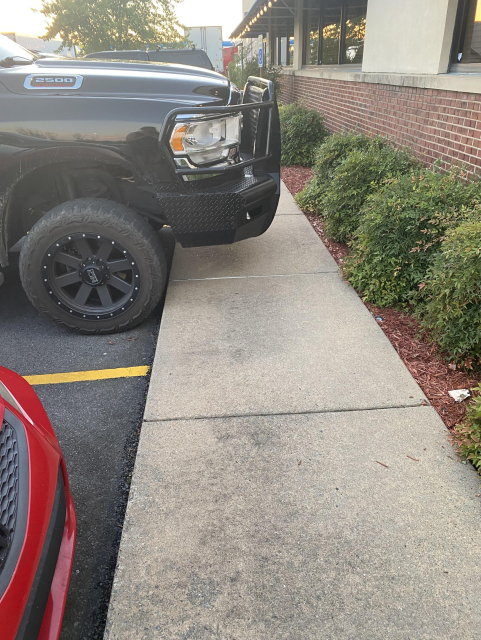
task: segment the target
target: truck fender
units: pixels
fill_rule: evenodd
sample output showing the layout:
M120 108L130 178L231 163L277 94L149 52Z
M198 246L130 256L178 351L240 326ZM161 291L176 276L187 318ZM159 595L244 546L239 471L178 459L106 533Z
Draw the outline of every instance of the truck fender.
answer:
M114 150L104 147L95 147L79 143L71 146L48 146L22 153L19 161L0 177L0 266L8 266L8 250L7 221L11 212L10 207L11 197L16 187L30 174L36 170L50 165L66 163L74 161L98 163L120 167L131 173L135 179L140 179L134 163L128 160Z

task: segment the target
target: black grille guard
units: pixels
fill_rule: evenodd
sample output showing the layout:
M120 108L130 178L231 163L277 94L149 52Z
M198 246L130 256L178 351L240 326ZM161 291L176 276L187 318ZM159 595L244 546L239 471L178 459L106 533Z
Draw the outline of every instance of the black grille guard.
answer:
M162 127L159 137L160 144L164 150L173 170L177 175L220 174L238 170L265 162L273 158L280 163L280 140L273 145L274 127L277 122L277 133L279 138L277 107L273 82L266 79L250 76L247 81L244 91L244 97L249 94L249 89L257 84L261 84L265 89L262 93L262 101L257 101L231 106L218 106L175 108L167 116ZM268 110L267 130L262 145L264 147L260 155L257 154L258 149L253 149L255 156L237 163L200 166L194 168L180 167L176 165L170 145L170 136L178 116L199 115L210 116L235 114L249 111L258 110L260 116L261 110ZM188 157L187 153L174 157L179 159ZM279 157L274 158L274 153ZM268 98L265 102L264 96Z

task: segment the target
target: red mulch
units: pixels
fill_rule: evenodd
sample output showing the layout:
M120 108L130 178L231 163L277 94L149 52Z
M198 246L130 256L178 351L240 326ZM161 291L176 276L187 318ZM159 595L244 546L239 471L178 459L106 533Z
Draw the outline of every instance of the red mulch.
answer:
M289 191L294 195L303 190L305 184L309 181L312 176L312 169L309 167L291 166L293 167L281 167L281 177L288 187Z
M440 355L436 347L420 334L419 325L411 315L389 308L380 309L369 303L365 303L432 405L443 420L447 427L451 429L462 420L466 412L466 404L455 402L448 394L449 390L468 388L472 390L481 380L481 375L458 369L454 364L446 363ZM306 216L317 233L338 264L342 265L344 257L350 252L346 244L333 242L325 235L323 220L306 212ZM294 195L300 191L312 175L311 169L300 167L282 167L281 176L290 192Z
M368 308L374 316L401 358L431 403L443 420L448 428L454 427L464 416L466 412L466 403L457 403L448 394L448 390L472 388L479 382L479 377L457 368L455 364L445 363L438 353L436 346L421 335L419 325L413 317L390 308L380 309L366 302Z

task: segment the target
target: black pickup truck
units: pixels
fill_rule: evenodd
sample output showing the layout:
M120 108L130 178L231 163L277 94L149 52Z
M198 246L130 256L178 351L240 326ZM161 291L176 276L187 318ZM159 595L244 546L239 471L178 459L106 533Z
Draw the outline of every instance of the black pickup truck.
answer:
M61 324L84 333L108 333L132 328L150 314L161 298L167 275L166 259L158 231L170 225L177 241L184 247L226 244L260 235L268 229L275 215L280 191L280 133L277 106L272 82L251 77L242 92L217 72L181 65L77 60L38 59L17 44L0 36L0 268L8 265L11 250L20 248L20 277L26 293L36 308Z

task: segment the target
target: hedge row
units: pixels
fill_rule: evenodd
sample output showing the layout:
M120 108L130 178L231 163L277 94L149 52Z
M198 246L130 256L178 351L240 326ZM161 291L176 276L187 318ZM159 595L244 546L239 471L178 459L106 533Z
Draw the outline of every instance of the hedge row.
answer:
M335 240L350 243L351 251L343 267L345 276L366 300L380 306L409 307L418 316L425 331L453 361L481 364L481 184L478 180L466 181L459 167L443 173L435 167L429 171L407 149L397 149L386 139L349 132L330 136L317 150L313 170L313 179L297 197L299 206L323 217L327 234Z
M313 178L296 198L301 208L324 217L327 234L334 240L348 242L352 248L343 268L345 276L366 300L382 307L393 306L409 307L419 319L422 327L449 359L470 366L481 367L481 184L479 180L466 181L461 169L455 167L442 174L436 166L428 171L407 149L395 149L387 139L350 132L330 136L316 149L326 134L322 122L307 110L295 105L281 111L284 150L283 164L313 165ZM474 402L469 405L465 421L452 432L452 441L481 474L481 384L475 394Z
M380 306L396 306L422 302L426 296L418 297L420 286L427 283L429 270L448 230L470 216L481 195L479 183L468 183L460 178L458 170L454 169L444 174L422 168L397 177L381 186L379 190L366 200L362 208L362 219L351 239L352 251L346 264L346 275L356 289L361 290L366 299Z
M312 166L317 148L327 138L328 134L322 117L317 111L304 108L300 105L295 103L287 105L280 105L279 111L282 145L282 156L281 161L284 166L295 165Z

